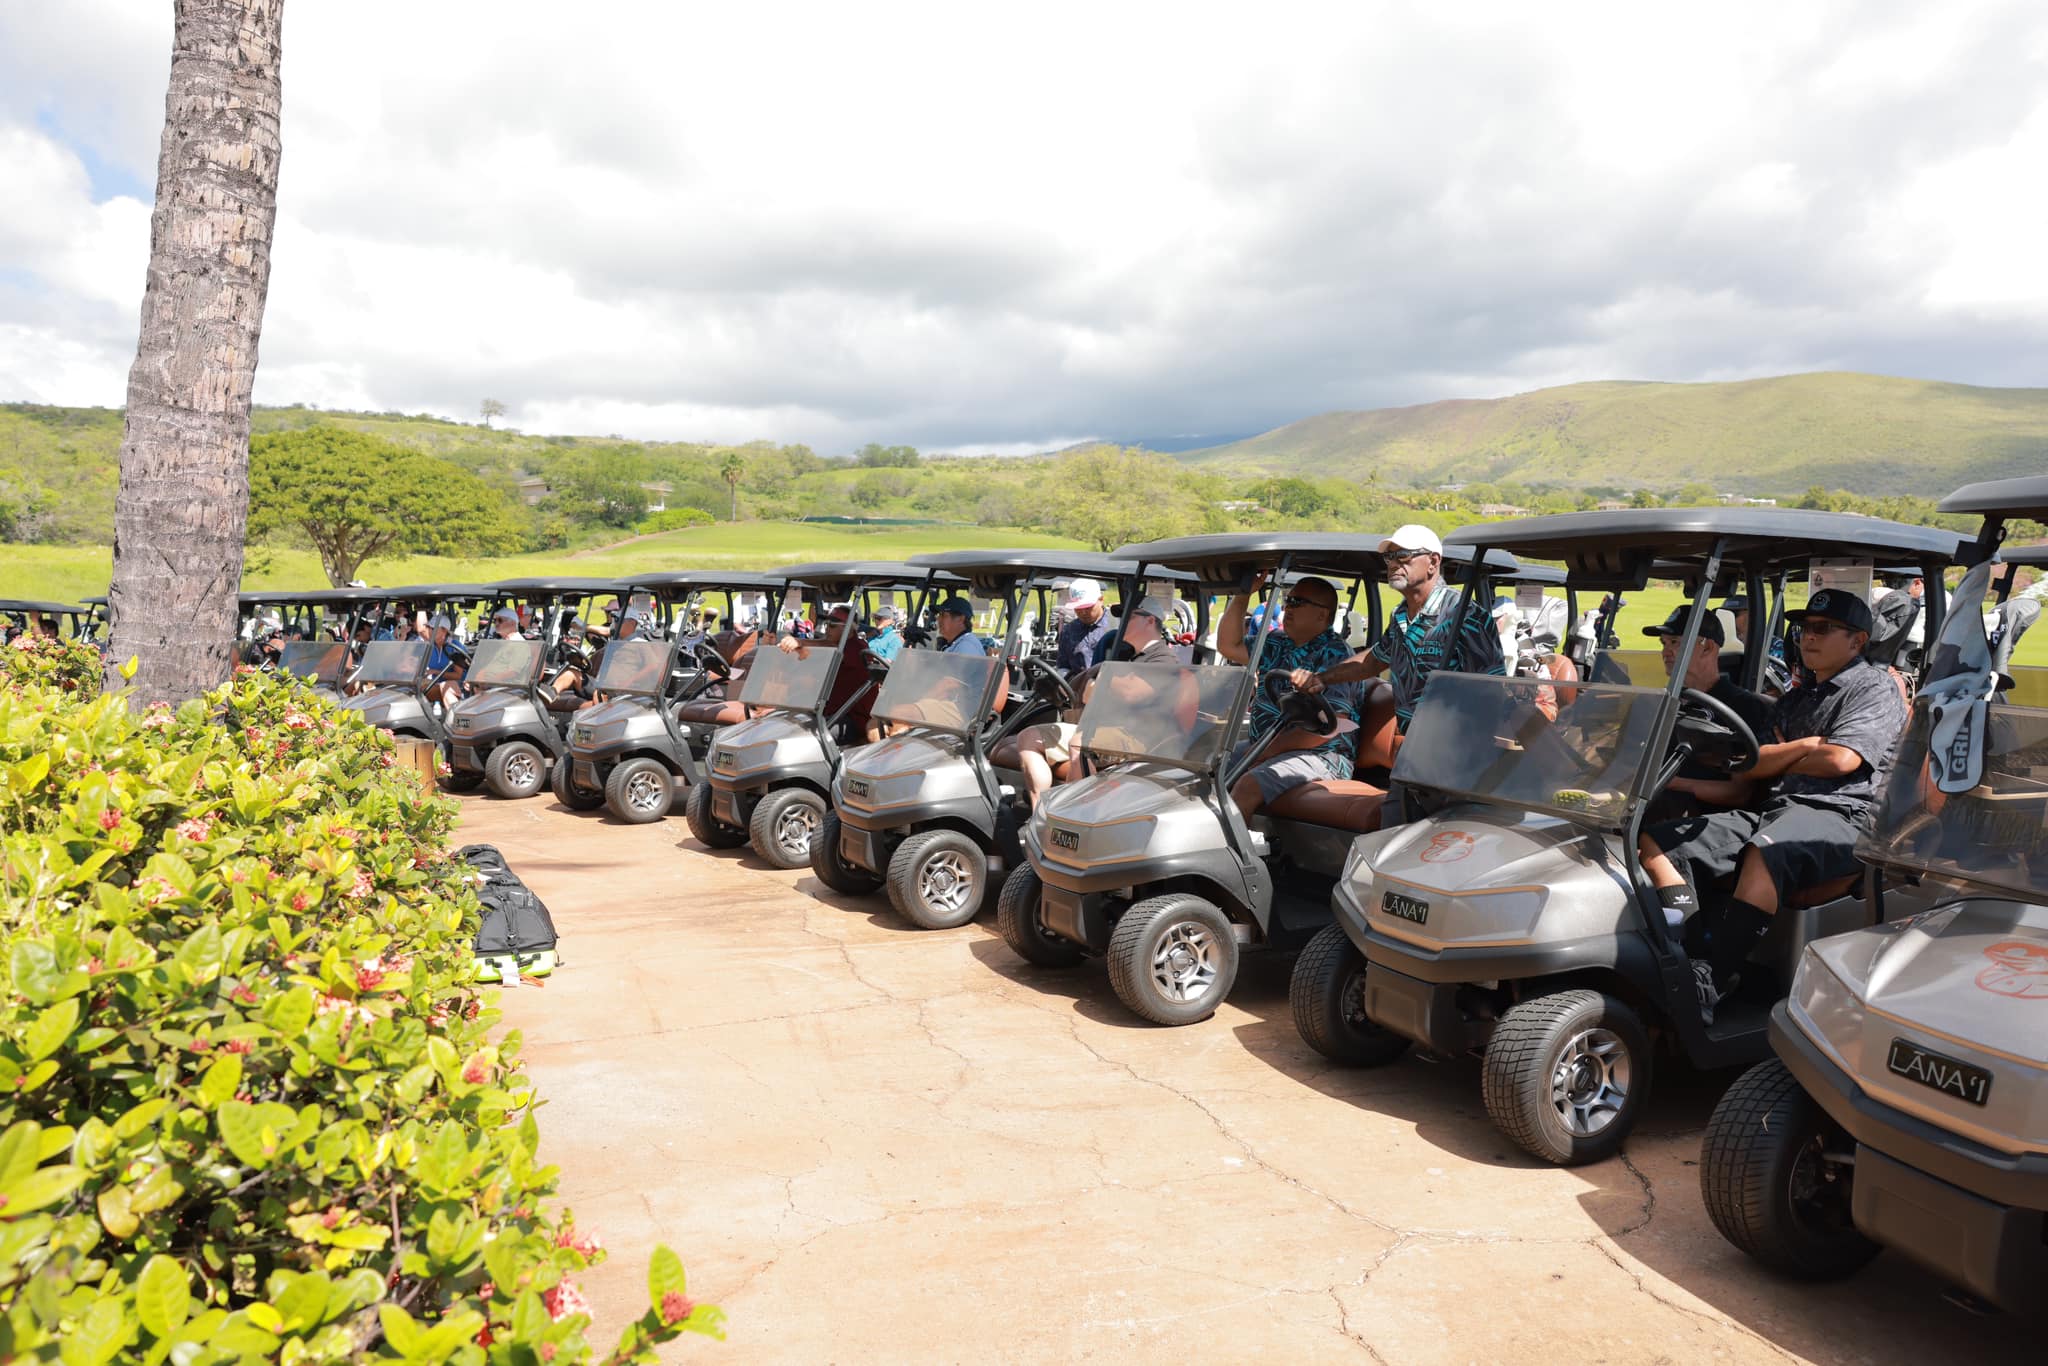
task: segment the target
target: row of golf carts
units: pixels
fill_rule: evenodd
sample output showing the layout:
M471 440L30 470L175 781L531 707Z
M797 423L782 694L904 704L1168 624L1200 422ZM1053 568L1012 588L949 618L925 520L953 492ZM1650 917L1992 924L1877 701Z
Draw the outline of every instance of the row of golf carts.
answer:
M1344 1065L1385 1065L1411 1049L1479 1057L1484 1105L1499 1129L1541 1159L1580 1164L1617 1152L1647 1103L1655 1066L1751 1067L1716 1111L1702 1160L1702 1187L1717 1227L1760 1260L1797 1276L1839 1275L1893 1245L1988 1302L2019 1305L2048 1280L2048 705L2048 677L2010 660L2038 605L2009 597L2016 566L2048 564L2041 547L2000 553L2009 520L2048 517L2048 476L1969 486L1942 506L1982 519L1975 537L1842 514L1770 509L1661 509L1546 517L1469 527L1446 539L1446 570L1473 612L1512 592L1528 618L1675 579L1690 590L1678 658L1689 658L1716 596L1739 593L1756 606L1747 637L1728 636L1722 671L1751 690L1766 687L1788 604L1809 581L1904 568L1939 586L1947 569L1965 570L1951 600L1931 590L1910 722L1862 846L1862 876L1802 890L1782 907L1735 995L1704 1020L1683 945L1640 864L1636 836L1679 771L1745 772L1765 739L1646 650L1574 650L1567 631L1512 653L1507 676L1437 672L1400 737L1386 689L1366 694L1355 722L1258 668L1259 632L1250 668L1213 660L1210 604L1265 578L1264 621L1276 620L1288 585L1311 574L1339 584L1357 641L1378 635L1386 567L1376 537L1328 533L1203 536L1127 546L1113 554L958 552L900 562L796 566L764 575L677 574L620 586L657 602L657 632L606 646L592 706L564 710L539 681L553 665L546 639L482 642L463 698L428 736L445 744L456 780L651 821L680 801L697 841L812 871L833 893L882 896L919 928L959 926L993 903L998 932L1022 960L1051 970L1102 957L1118 997L1140 1017L1169 1026L1207 1018L1230 991L1243 952L1297 949L1290 1003L1304 1041ZM872 672L864 727L836 670L865 667L854 630L791 652L761 629L688 639L673 611L743 591L823 622L835 604L864 621L885 601L921 623L938 600L971 595L994 643L982 652L912 646ZM1108 661L1086 681L1062 677L1049 656L1049 594L1077 575L1105 581L1123 605L1169 603L1177 662ZM1288 730L1356 728L1353 776L1296 788L1247 821L1228 794L1264 751L1244 744L1254 686L1266 687ZM1030 804L1019 741L1025 728L1079 704L1075 750L1088 770ZM417 693L418 672L370 667L358 674L382 691Z

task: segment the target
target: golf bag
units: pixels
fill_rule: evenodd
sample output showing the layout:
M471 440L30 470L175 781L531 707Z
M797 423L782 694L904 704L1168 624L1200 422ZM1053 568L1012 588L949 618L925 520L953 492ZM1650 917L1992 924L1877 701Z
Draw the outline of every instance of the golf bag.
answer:
M545 977L558 965L558 937L545 904L511 870L495 846L471 845L459 849L456 856L469 865L484 912L476 943L479 980L515 986L520 976Z

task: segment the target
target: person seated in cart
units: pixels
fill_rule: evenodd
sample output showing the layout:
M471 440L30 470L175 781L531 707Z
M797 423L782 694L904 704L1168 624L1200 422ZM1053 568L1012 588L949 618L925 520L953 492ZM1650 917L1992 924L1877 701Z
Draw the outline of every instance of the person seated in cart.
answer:
M839 726L852 735L868 734L870 727L870 711L876 694L870 671L877 662L857 634L840 656L822 708L822 719L839 718ZM848 629L852 615L850 606L842 603L829 609L815 636L806 640L786 635L777 642L777 648L806 660L813 649L837 650L842 633ZM946 610L964 599L952 599L940 610L941 633L945 631ZM979 641L969 631L966 637ZM978 648L971 653L986 653Z
M1263 686L1267 675L1287 674L1297 687L1353 660L1351 647L1334 628L1340 604L1335 586L1321 577L1304 577L1284 598L1279 630L1270 634L1258 656L1259 679L1254 689L1248 733L1232 760L1262 743L1283 721L1283 712ZM1231 790L1232 799L1246 818L1291 789L1313 781L1350 779L1354 763L1358 687L1326 676L1330 705L1340 720L1336 732L1326 735L1302 729L1285 729L1273 739L1260 763L1237 779ZM1249 597L1262 591L1267 575L1256 576L1249 592L1232 597L1217 629L1218 652L1233 663L1248 664L1258 645L1256 634L1248 645L1243 636ZM1498 652L1498 644L1482 611L1476 615Z
M1078 775L1071 768L1079 726L1079 709L1057 721L1030 726L1019 733L1017 744L1021 769L1026 780L1028 801L1033 805L1056 783ZM1117 648L1117 658L1142 663L1180 663L1173 646L1164 636L1165 623L1172 618L1172 605L1161 597L1147 597L1130 609L1123 640ZM1080 690L1080 702L1083 707L1092 693L1095 679L1072 677ZM1142 682L1128 676L1116 681L1126 689L1142 689ZM1126 700L1135 703L1142 699L1127 695Z
M1102 583L1092 578L1075 578L1064 589L1064 602L1072 617L1059 628L1055 638L1055 665L1070 680L1100 662L1103 654L1115 636L1116 624L1105 608Z
M1709 800L1747 798L1746 804L1649 825L1638 840L1642 862L1671 919L1688 921L1686 939L1704 1015L1711 1021L1715 1005L1738 985L1744 964L1786 900L1796 893L1848 877L1859 869L1854 849L1906 720L1906 700L1895 676L1864 658L1874 621L1867 603L1843 589L1823 589L1802 610L1785 614L1800 627L1799 649L1809 680L1776 700L1747 692L1722 677L1717 651L1699 650L1687 664L1686 683L1727 703L1764 739L1757 762L1740 780L1674 780L1672 786Z
M875 632L867 641L868 650L878 660L886 664L893 663L905 643L901 628L902 611L891 603L883 603L874 610Z
M987 645L973 629L973 608L970 599L956 595L940 603L935 613L939 649L948 653L958 653L978 656L987 654Z
M438 614L430 621L427 678L434 680L425 692L429 701L449 705L462 694L461 681L466 670L466 657L449 641L453 623L448 615Z

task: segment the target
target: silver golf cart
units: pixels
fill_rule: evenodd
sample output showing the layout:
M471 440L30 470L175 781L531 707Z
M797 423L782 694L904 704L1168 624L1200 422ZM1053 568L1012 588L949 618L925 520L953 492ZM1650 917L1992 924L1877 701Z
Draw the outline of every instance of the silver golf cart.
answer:
M2010 519L2048 519L2048 475L1969 485L1942 502L1942 511L1982 514L1985 525L1938 636L1932 632L1909 729L1859 855L1895 883L1919 886L1928 910L1810 944L1800 959L1789 997L1770 1016L1771 1058L1751 1069L1725 1094L1708 1127L1700 1165L1702 1194L1715 1225L1732 1243L1777 1272L1805 1280L1846 1276L1885 1248L1895 1249L1974 1297L2010 1310L2034 1310L2048 1281L2048 878L2048 669L2015 666L2012 653L2041 610L2039 601L2008 599L2015 565L2048 566L2048 547L2033 546L1991 559Z

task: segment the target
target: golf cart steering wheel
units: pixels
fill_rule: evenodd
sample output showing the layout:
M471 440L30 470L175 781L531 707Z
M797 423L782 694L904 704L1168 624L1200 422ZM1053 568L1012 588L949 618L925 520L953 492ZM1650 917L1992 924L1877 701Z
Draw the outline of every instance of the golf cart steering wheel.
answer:
M1733 709L1707 692L1692 687L1682 690L1679 718L1673 735L1682 735L1692 743L1695 756L1708 765L1723 768L1732 775L1745 773L1758 762L1760 745L1752 729ZM1720 753L1719 742L1727 742L1727 754Z
M1301 727L1322 735L1335 734L1339 719L1324 693L1311 694L1295 689L1287 673L1275 670L1266 674L1261 680L1260 686L1268 700L1282 711L1282 727L1292 725Z
M707 641L699 641L689 647L690 656L708 673L719 678L730 678L731 668L723 656Z
M1041 657L1028 654L1018 662L1019 671L1033 692L1048 694L1059 710L1064 711L1079 705L1079 696L1071 683L1056 667Z

